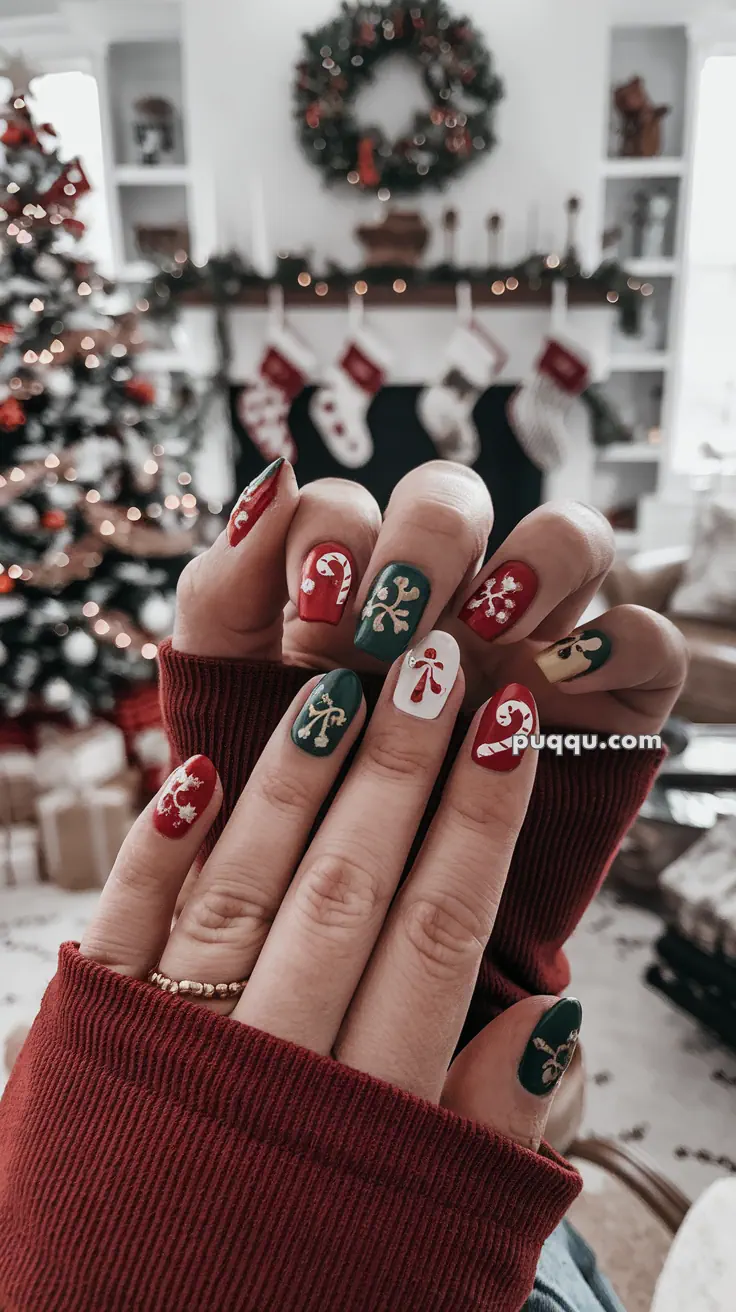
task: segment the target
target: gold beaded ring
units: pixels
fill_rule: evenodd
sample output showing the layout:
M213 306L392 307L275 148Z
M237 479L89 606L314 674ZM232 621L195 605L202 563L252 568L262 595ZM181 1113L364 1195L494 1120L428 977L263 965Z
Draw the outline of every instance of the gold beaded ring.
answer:
M148 977L148 982L160 990L169 994L190 997L199 997L207 999L222 999L241 996L246 986L247 980L213 984L188 980L177 981L163 975L159 970L152 970Z

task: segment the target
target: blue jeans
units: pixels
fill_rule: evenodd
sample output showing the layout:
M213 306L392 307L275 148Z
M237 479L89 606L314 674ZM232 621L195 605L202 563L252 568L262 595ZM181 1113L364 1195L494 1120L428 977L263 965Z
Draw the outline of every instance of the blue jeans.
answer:
M524 1307L523 1312L626 1312L609 1283L598 1269L593 1252L568 1222L564 1221L546 1242L542 1250L533 1292Z

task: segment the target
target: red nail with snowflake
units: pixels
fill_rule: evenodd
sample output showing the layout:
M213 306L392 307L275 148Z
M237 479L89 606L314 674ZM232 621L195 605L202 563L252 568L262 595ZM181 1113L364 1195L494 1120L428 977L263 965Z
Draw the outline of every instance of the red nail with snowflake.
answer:
M246 537L275 498L280 472L285 460L281 457L274 461L244 490L232 512L227 531L230 547L236 547Z
M307 622L322 622L334 625L338 624L343 616L356 576L355 562L350 552L341 543L327 542L314 547L308 554L303 562L298 603L299 618Z
M203 755L196 755L172 772L162 789L156 804L153 817L154 826L159 833L169 838L184 837L205 811L211 800L217 783L217 772L211 761Z
M500 690L487 704L482 714L472 749L472 759L484 768L501 772L508 772L518 767L528 746L528 738L537 732L538 721L536 705L532 694L524 685L512 683Z
M394 704L398 709L416 718L428 720L436 719L442 711L457 678L460 662L460 651L457 643L451 635L441 631L432 631L428 636L405 655L398 678L393 698Z
M459 617L474 632L484 640L491 641L514 626L526 611L537 593L539 582L536 572L524 563L511 561L498 567L478 588L462 608Z

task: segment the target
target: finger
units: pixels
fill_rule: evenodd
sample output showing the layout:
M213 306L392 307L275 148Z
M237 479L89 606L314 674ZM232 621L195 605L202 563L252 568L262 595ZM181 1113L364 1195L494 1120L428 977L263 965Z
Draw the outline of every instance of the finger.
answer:
M193 559L182 572L177 591L177 608L173 639L174 648L191 654L236 659L276 659L280 657L284 607L287 597L285 566L285 543L288 529L300 499L294 473L289 463L279 458L244 490L234 508L227 528L207 551Z
M307 843L310 831L362 726L365 710L360 682L351 670L338 670L314 679L300 691L267 745L225 829L184 906L161 959L161 971L170 978L214 983L243 980L249 975Z
M615 555L613 531L599 512L579 503L547 504L528 515L512 532L471 586L459 612L459 617L475 637L483 642L516 643L529 636L556 637L572 628L597 593L613 562Z
M434 632L389 675L358 756L307 853L278 914L235 1015L240 1020L318 1052L331 1052L346 1010L372 950L397 885L447 747L464 690L457 645L449 635Z
M493 518L491 498L481 478L463 466L438 461L424 465L405 476L394 489L358 600L355 644L361 651L386 663L395 659L418 636L431 631L451 598L476 569L484 553Z
M561 691L572 696L609 692L630 709L651 716L654 710L664 718L679 694L687 668L687 650L684 638L671 622L661 615L645 608L632 605L622 605L607 612L595 621L595 625L578 630L550 646L536 656L536 664L550 684L559 685Z
M337 665L354 663L356 653L353 645L354 627L352 602L369 563L381 526L380 509L371 494L359 484L337 479L325 479L310 484L302 490L299 505L288 532L286 556L290 603L286 611L287 628L285 642L291 661L305 665L316 660Z
M533 997L516 1004L494 1020L472 1040L453 1062L443 1090L442 1104L458 1114L487 1125L533 1151L537 1151L543 1138L556 1091L574 1056L582 1021L582 1008L575 998Z
M483 953L490 937L517 837L525 816L536 770L536 752L529 750L515 756L511 736L523 730L527 735L536 732L537 717L534 700L528 689L514 683L499 692L476 717L444 791L442 802L414 867L397 898L347 1016L335 1050L339 1060L435 1102L439 1097L470 1003Z
M157 795L133 825L122 846L80 946L81 954L121 974L144 979L158 962L169 932L178 896L199 849L221 806L222 790L217 773L209 759L200 755L192 758L173 771Z

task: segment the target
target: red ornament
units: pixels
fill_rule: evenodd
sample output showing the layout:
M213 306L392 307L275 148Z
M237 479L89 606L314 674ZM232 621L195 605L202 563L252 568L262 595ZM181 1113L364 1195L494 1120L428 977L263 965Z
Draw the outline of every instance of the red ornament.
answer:
M308 127L315 129L320 127L320 106L319 102L315 102L307 109L305 117Z
M8 573L4 572L0 576L0 594L5 594L9 593L13 590L15 585L13 580L9 578Z
M63 510L57 509L48 509L41 515L41 523L44 528L51 530L59 530L65 527L67 523L67 515Z
M86 229L84 223L71 217L67 217L63 221L62 225L66 232L76 239L81 238Z
M5 131L0 139L5 146L12 149L25 145L34 146L39 143L37 137L30 123L17 120L10 120L7 125Z
M0 345L8 345L13 341L16 331L15 325L8 322L0 322Z
M0 427L8 432L12 431L24 425L26 418L25 412L19 401L13 397L8 397L0 406Z
M374 157L374 144L370 137L363 137L359 143L358 149L357 166L361 185L369 187L377 186L380 181L380 175L376 167Z
M156 392L154 385L146 379L139 377L135 377L126 382L124 390L129 399L140 405L150 405L155 402Z
M81 197L91 190L91 186L78 159L73 159L66 164L57 178L45 194L40 197L41 202L47 210L50 205L57 204L72 208ZM69 193L64 189L68 186L74 188L73 192Z
M360 25L356 44L366 46L370 46L374 43L376 36L375 26L371 23L367 21L363 21Z

